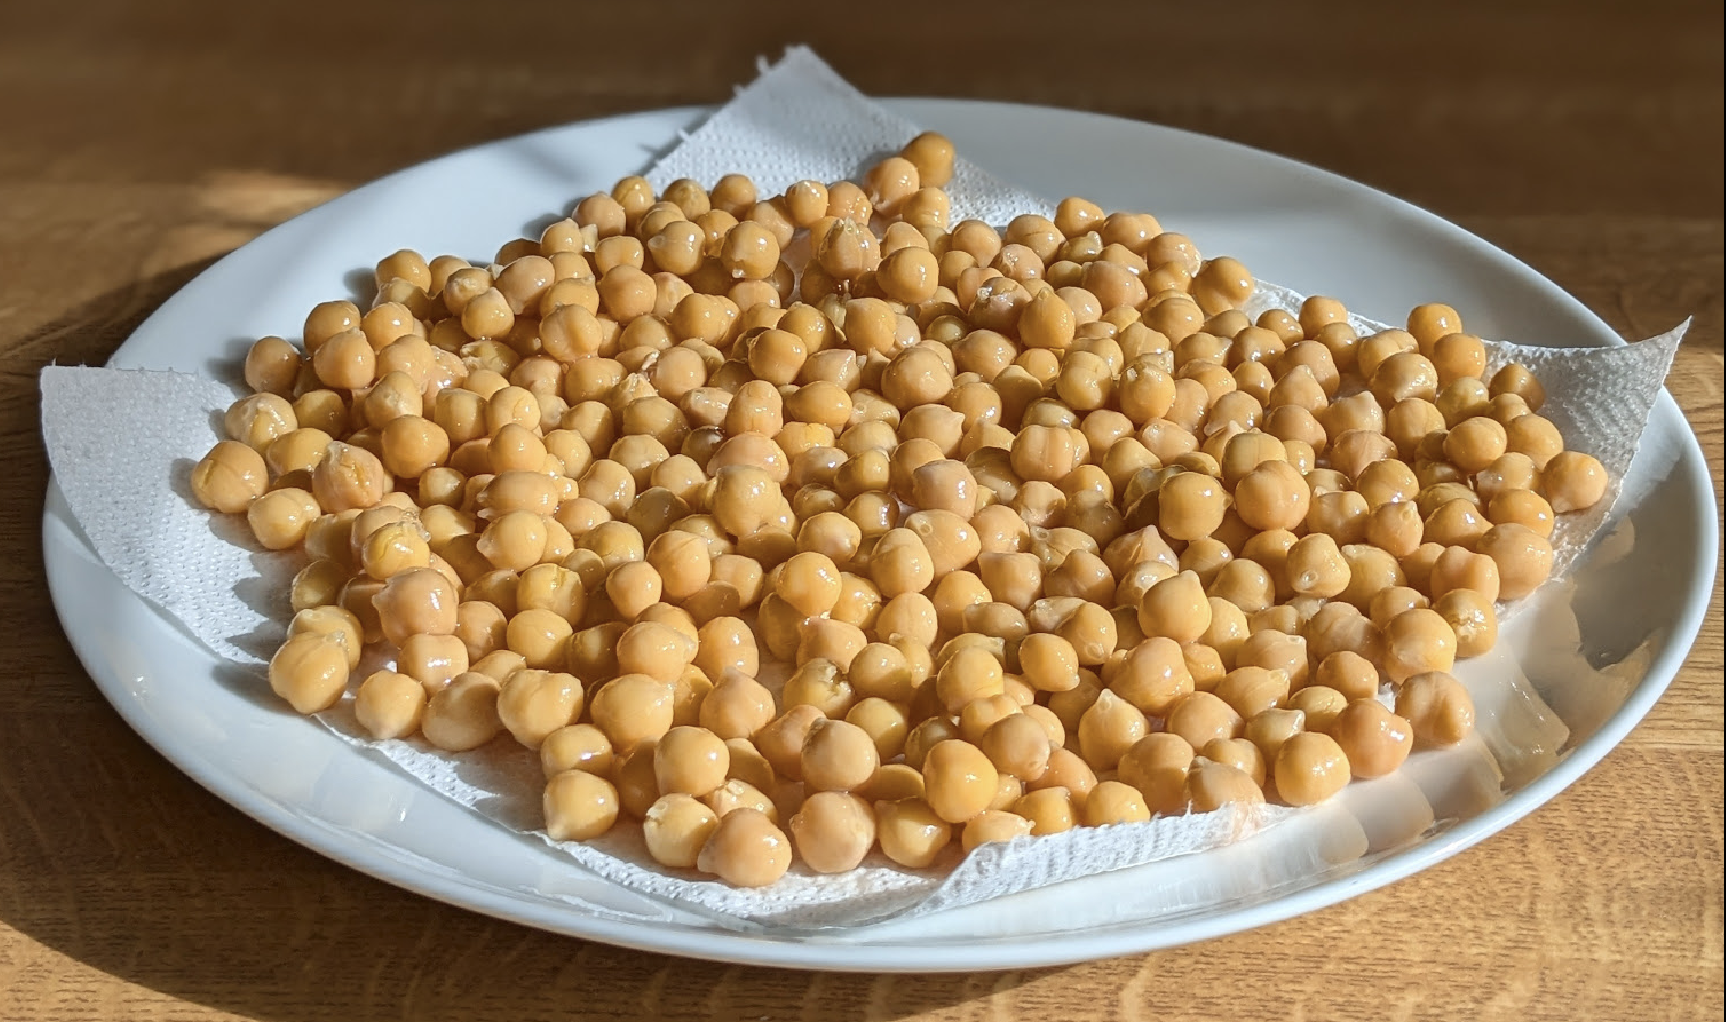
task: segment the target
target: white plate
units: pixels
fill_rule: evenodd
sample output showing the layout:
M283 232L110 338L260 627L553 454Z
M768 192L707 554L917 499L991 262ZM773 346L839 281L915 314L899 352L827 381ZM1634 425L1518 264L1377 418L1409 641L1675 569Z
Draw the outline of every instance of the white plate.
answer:
M535 839L506 833L251 691L97 563L51 486L42 539L52 593L76 653L124 718L174 764L226 800L281 833L361 871L456 905L549 930L666 953L767 965L867 971L967 970L1051 965L1180 944L1284 919L1389 883L1468 847L1546 802L1601 758L1651 707L1681 664L1706 611L1715 563L1715 508L1704 458L1673 400L1661 396L1636 470L1657 482L1633 516L1639 556L1610 562L1598 555L1579 576L1573 602L1593 664L1625 662L1613 679L1571 677L1595 694L1578 702L1549 676L1543 696L1569 714L1571 744L1473 801L1453 781L1426 787L1440 821L1419 835L1302 879L1230 855L1121 872L909 922L820 935L734 932L586 876ZM1120 119L1023 106L935 100L893 100L887 105L918 123L947 132L970 159L1042 195L1084 194L1108 207L1146 208L1209 251L1235 254L1269 281L1344 297L1361 315L1395 321L1419 301L1450 301L1480 334L1536 344L1619 344L1610 328L1550 282L1477 237L1400 201L1304 165L1220 141ZM533 234L577 197L645 166L706 112L688 107L571 125L456 154L382 179L282 225L220 261L161 307L112 358L111 365L228 374L251 340L266 333L295 335L307 308L348 291L356 273L399 246L485 258L513 233ZM1527 615L1516 648L1527 650L1541 625ZM1309 840L1301 854L1326 854Z

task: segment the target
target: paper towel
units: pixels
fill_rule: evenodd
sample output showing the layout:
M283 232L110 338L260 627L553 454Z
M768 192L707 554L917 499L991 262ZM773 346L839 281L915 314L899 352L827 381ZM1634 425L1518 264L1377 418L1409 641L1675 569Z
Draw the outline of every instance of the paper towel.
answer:
M300 558L257 550L241 520L209 515L191 505L186 480L193 461L219 439L219 413L238 395L225 385L183 374L51 367L42 376L44 432L58 481L97 553L125 583L221 657L259 666L279 641L288 613L282 594ZM798 868L770 889L744 890L653 865L633 828L621 828L597 842L555 844L583 867L635 890L704 910L726 926L826 927L919 915L1095 873L1214 848L1295 816L1297 810L1263 806L984 846L949 872L908 871L876 855L854 873L826 878ZM656 187L685 176L708 182L727 172L747 171L768 195L797 180L854 177L869 163L903 144L919 129L870 102L807 50L797 49L687 138L647 175ZM1544 413L1564 431L1568 445L1599 456L1616 481L1623 478L1682 328L1640 344L1610 349L1549 349L1488 342L1494 365L1514 359L1537 371L1549 393ZM348 740L368 746L423 782L505 827L538 832L539 775L536 757L504 740L457 757L415 742L367 742L346 700L323 719ZM954 220L976 218L1000 225L1023 211L1049 211L1049 201L1015 190L961 159L949 186ZM1589 513L1563 518L1554 542L1560 570L1582 551L1607 514L1608 500ZM85 413L91 406L123 412L122 421L142 424L120 445L106 426ZM1262 283L1251 307L1297 309L1303 295ZM1357 319L1362 334L1383 326Z

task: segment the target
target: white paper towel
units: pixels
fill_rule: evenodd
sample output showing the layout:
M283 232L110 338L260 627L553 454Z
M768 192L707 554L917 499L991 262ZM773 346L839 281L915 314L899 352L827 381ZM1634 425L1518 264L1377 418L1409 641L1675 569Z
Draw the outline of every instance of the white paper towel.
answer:
M42 374L44 433L57 478L95 550L124 583L221 656L242 663L260 665L280 639L288 612L283 594L300 558L257 550L241 520L209 515L190 504L186 482L191 464L219 439L218 416L237 395L225 385L183 374L51 367ZM647 857L634 828L622 828L596 843L556 845L584 867L632 889L705 910L723 925L814 928L916 916L1090 874L1211 849L1290 818L1298 811L1266 806L984 846L949 873L908 871L876 856L852 874L825 878L798 868L770 889L744 890L659 867ZM806 50L798 49L747 88L648 173L656 188L682 176L710 182L726 172L747 171L767 195L797 180L854 177L871 161L898 148L919 129L870 102ZM1539 349L1488 342L1495 365L1514 359L1537 371L1549 393L1545 413L1564 431L1568 445L1599 456L1616 481L1623 478L1683 328L1639 344L1613 349ZM423 782L505 827L538 832L539 769L533 755L504 739L476 752L453 757L416 742L368 742L344 702L324 718L337 734L371 747ZM954 219L975 218L1000 225L1021 212L1050 210L1049 201L1017 191L960 159L949 187ZM1554 540L1562 571L1607 518L1607 500L1591 513L1565 517ZM1262 284L1252 311L1274 306L1295 311L1303 295ZM140 427L119 444L109 428L114 413ZM99 421L86 413L93 406L109 411ZM1383 325L1356 320L1363 334Z

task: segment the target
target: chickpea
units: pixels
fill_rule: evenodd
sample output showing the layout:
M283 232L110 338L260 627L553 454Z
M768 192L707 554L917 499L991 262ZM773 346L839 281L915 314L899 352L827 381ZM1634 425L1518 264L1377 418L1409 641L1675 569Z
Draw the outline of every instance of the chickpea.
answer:
M1550 574L1553 566L1553 551L1549 542L1534 530L1523 525L1511 523L1492 526L1479 540L1476 551L1491 558L1497 565L1500 584L1499 599L1514 600L1527 596L1540 586Z
M1294 542L1288 549L1284 570L1290 590L1298 595L1326 598L1338 596L1350 586L1350 567L1335 539L1324 532L1312 532Z
M995 842L1008 842L1015 838L1030 835L1032 828L1031 821L1004 810L987 810L967 822L961 836L961 847L968 853L983 844Z
M543 797L543 808L548 836L557 841L590 840L607 832L615 823L621 807L619 792L610 781L591 772L576 769L563 771L549 778Z
M1186 778L1186 795L1193 812L1211 812L1236 803L1260 803L1265 800L1261 788L1247 772L1232 764L1217 762L1202 756L1195 760Z
M1497 562L1485 554L1472 552L1460 546L1444 547L1432 563L1427 588L1430 595L1436 599L1457 588L1467 588L1477 592L1490 601L1497 602L1502 586Z
M1409 721L1387 709L1374 698L1352 700L1332 723L1328 733L1343 750L1353 776L1367 778L1383 776L1396 770L1408 756L1413 744L1413 730Z
M883 853L892 860L910 869L925 869L931 866L952 837L952 826L934 811L928 803L918 797L876 804L876 835Z
M497 706L500 686L496 679L476 672L469 672L456 676L450 684L432 696L427 704L421 723L422 733L428 742L444 751L460 752L476 748L488 742L503 729Z
M1456 636L1456 657L1467 658L1481 655L1491 650L1496 643L1498 632L1498 622L1493 602L1474 589L1456 588L1446 592L1435 601L1432 608L1449 624Z
M1412 731L1414 743L1420 747L1441 747L1454 745L1465 739L1474 729L1474 704L1466 688L1450 674L1443 672L1430 672L1412 676L1397 691L1396 714L1407 721Z
M1562 514L1591 508L1604 498L1611 481L1602 464L1592 456L1575 451L1560 451L1543 462L1537 455L1532 455L1543 470L1540 489L1555 514ZM1512 429L1525 420L1517 419L1511 425Z
M311 714L327 709L340 699L349 678L350 664L349 655L350 643L340 635L324 632L305 632L289 637L271 658L268 672L272 690L291 704L298 713Z
M1209 692L1197 691L1182 697L1169 710L1164 724L1167 731L1184 739L1194 748L1201 748L1214 738L1232 738L1238 735L1244 723L1239 713L1224 700Z
M1290 690L1290 674L1283 669L1269 669L1256 665L1246 665L1230 671L1217 685L1211 694L1225 703L1243 718L1250 718L1267 709L1276 708L1288 698Z
M580 723L561 728L548 735L539 747L543 772L548 779L565 770L579 769L604 777L612 769L614 758L612 745L602 732L592 724Z
M1011 807L1011 812L1029 821L1032 835L1060 833L1072 829L1083 806L1076 805L1072 793L1066 788L1059 785L1029 791Z
M573 723L582 708L582 685L573 675L534 669L523 669L513 673L504 681L498 694L497 711L500 721L521 744L536 750L550 734Z
M1346 787L1351 775L1351 765L1347 755L1335 739L1315 731L1301 731L1285 741L1276 755L1274 773L1278 793L1284 801L1297 806L1313 805L1326 800Z
M1132 786L1116 781L1103 781L1098 784L1086 801L1083 812L1084 823L1088 826L1104 826L1127 823L1139 823L1149 821L1151 814L1143 795Z
M194 495L204 506L219 512L232 514L247 510L249 504L265 492L269 481L269 473L263 456L251 446L232 440L225 440L218 443L192 470L190 484Z
M940 818L950 823L963 823L988 808L999 784L999 775L987 756L975 746L961 740L949 739L936 744L928 751L922 769L929 805Z
M1080 750L1086 762L1095 770L1104 771L1115 769L1123 755L1148 733L1148 722L1142 712L1112 691L1105 689L1080 718L1078 733Z
M600 687L592 697L590 713L594 724L602 730L615 748L627 752L647 742L656 742L672 729L675 689L671 683L643 674L625 674Z
M1145 594L1138 608L1138 621L1146 636L1164 636L1178 643L1194 642L1207 631L1211 622L1210 604L1196 573L1185 571L1156 583Z
M1384 629L1384 672L1392 682L1399 683L1414 675L1431 671L1449 671L1453 664L1457 647L1456 634L1444 617L1434 610L1417 608L1406 611L1392 619Z

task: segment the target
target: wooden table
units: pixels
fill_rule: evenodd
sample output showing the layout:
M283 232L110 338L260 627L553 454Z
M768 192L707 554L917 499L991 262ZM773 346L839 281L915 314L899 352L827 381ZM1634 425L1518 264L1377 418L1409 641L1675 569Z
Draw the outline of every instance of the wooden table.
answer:
M514 5L507 15L480 4L370 5L304 0L278 11L224 4L8 4L0 49L0 389L9 497L0 516L0 602L9 648L0 699L0 1019L540 1019L1039 1019L1719 1018L1722 1008L1722 632L1719 582L1702 636L1669 693L1620 748L1553 803L1474 850L1399 884L1294 921L1184 949L1053 970L938 977L824 975L702 964L582 943L483 918L402 892L336 865L253 823L168 766L119 720L75 661L46 599L37 534L47 466L38 438L35 371L48 361L101 363L147 313L214 259L291 213L358 183L454 148L594 115L725 98L759 54L807 40L867 92L990 97L1106 111L1215 134L1310 161L1431 208L1512 251L1570 290L1626 335L1643 336L1697 315L1669 384L1703 442L1718 487L1722 453L1722 33L1718 3L1567 4L1334 5L1323 22L1269 0L1142 10L1130 0L1069 8L1077 22L1055 23L1043 7L994 4L982 12L866 4L827 20L818 7Z

